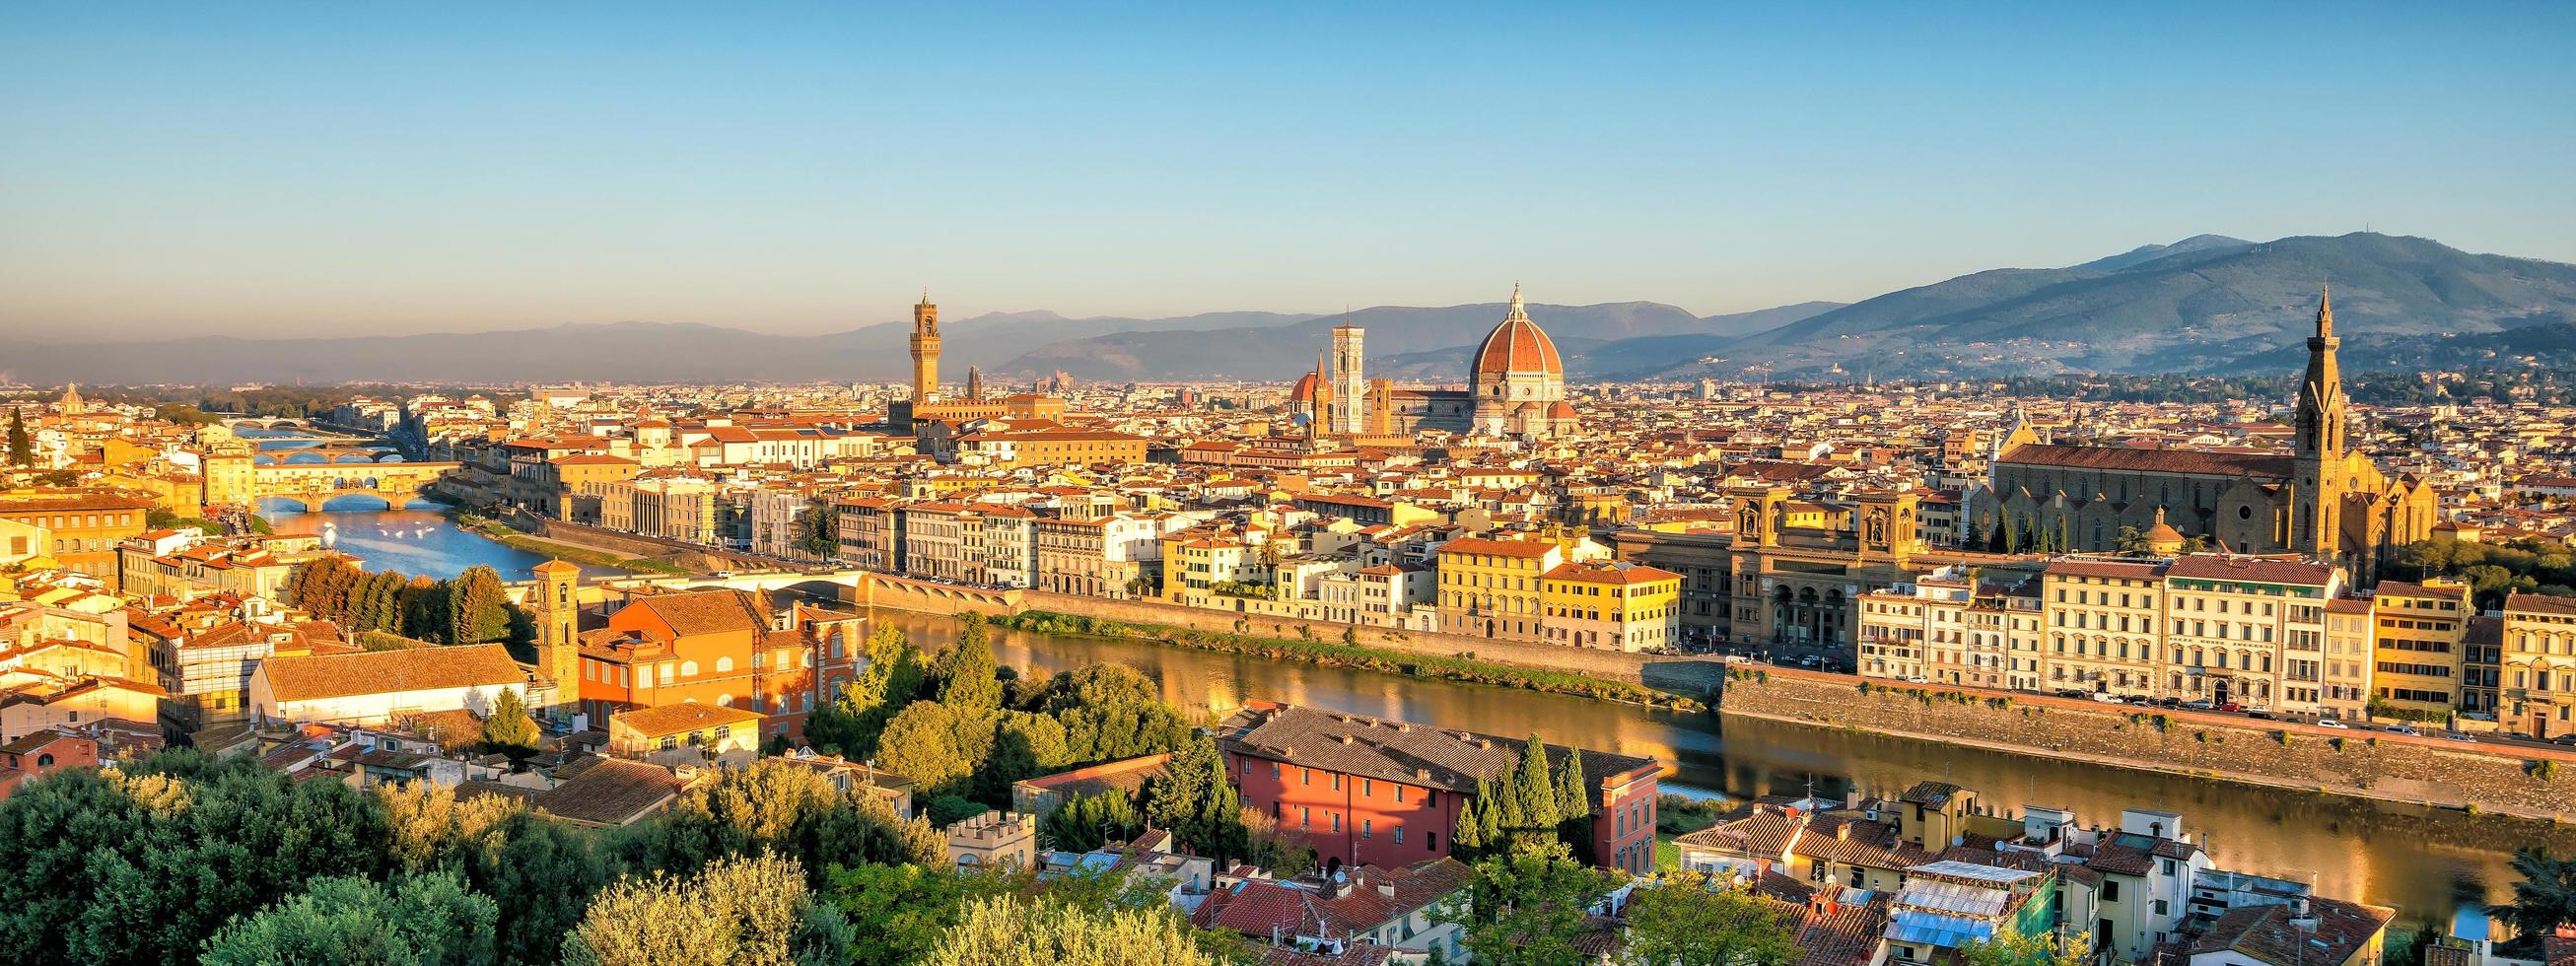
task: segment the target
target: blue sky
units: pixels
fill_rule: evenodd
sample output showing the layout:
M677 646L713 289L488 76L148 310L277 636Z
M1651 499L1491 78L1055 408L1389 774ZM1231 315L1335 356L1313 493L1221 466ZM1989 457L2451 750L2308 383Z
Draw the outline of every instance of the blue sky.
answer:
M924 285L952 318L996 309L1127 315L1498 301L1518 279L1537 303L1661 300L1707 315L1812 299L1850 300L1988 267L2061 265L2206 231L2255 238L2379 229L2487 252L2576 260L2576 4L1848 5L1090 5L861 7L728 4L25 4L0 9L0 334L306 334L476 330L644 318L814 333L898 318Z

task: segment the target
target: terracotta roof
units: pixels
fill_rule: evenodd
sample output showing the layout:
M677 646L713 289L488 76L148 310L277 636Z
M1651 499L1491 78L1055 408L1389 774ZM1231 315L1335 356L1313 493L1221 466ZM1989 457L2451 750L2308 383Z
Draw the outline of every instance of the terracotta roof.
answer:
M2284 559L2212 555L2186 555L2176 559L2167 567L2167 577L2208 580L2229 580L2313 586L2323 586L2331 581L2337 569L2330 565Z
M1221 747L1238 754L1410 785L1473 794L1480 778L1496 774L1520 760L1523 741L1501 737L1293 706L1245 708L1222 725ZM1568 754L1580 753L1584 777L1592 783L1641 770L1658 769L1653 759L1551 746L1552 762L1560 765Z
M1535 541L1509 541L1478 538L1461 538L1443 543L1439 549L1441 553L1468 553L1527 558L1540 558L1559 549L1555 544Z
M2503 610L2508 613L2516 612L2567 615L2576 615L2576 598L2556 597L2518 591L2513 591L2507 598Z
M674 633L684 636L764 629L767 621L758 609L750 592L732 589L722 589L640 597L632 606L643 607L670 627Z
M764 716L757 712L696 702L682 702L618 712L611 715L611 725L622 725L647 736L660 736L725 725L760 722Z
M686 783L668 769L656 765L613 759L589 759L587 765L562 783L531 798L531 804L560 818L603 825L622 825L659 806L685 788Z
M1527 315L1516 292L1512 306L1505 320L1492 330L1481 345L1472 368L1476 378L1507 373L1541 373L1562 377L1563 366L1554 343Z
M2148 473L2167 473L2271 479L2286 479L2293 475L2293 456L2282 454L2225 453L2196 450L2166 450L2031 443L2023 443L2012 448L1995 461L1999 464Z
M419 648L323 656L271 657L261 662L260 673L267 675L273 693L281 702L436 689L523 684L527 675L500 644Z
M2220 916L2190 948L2193 956L2227 950L2257 962L2286 966L2308 963L2340 963L2352 957L2383 931L2394 914L2394 909L2320 897L2307 900L2314 919L2312 925L2295 922L2296 909L2288 905L2262 905L2236 908Z

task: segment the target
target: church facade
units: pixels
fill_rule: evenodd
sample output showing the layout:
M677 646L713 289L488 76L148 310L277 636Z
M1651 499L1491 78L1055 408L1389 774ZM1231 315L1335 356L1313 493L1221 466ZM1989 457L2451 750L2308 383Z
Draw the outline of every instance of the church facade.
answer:
M2064 445L2043 442L2020 421L1998 442L1990 462L1989 481L1967 493L1963 528L1968 544L1988 549L2050 549L2095 552L2116 550L2123 527L2145 532L2162 520L2181 533L2239 553L2295 553L2341 565L2366 576L2400 545L2428 538L2437 519L2437 499L2430 486L2409 478L2389 478L2364 454L2347 447L2349 419L2341 383L2329 294L2321 299L2297 405L2294 451L2287 453L2243 453Z

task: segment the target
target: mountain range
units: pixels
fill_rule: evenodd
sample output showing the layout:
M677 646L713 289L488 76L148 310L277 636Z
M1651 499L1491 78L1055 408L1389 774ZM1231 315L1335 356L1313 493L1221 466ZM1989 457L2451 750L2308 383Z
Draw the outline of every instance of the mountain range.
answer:
M1821 301L1708 318L1656 301L1529 307L1556 342L1572 379L2049 374L2088 372L2257 372L2296 369L2322 286L2330 282L2348 367L2475 366L2576 358L2576 265L2459 251L2428 239L2362 233L2256 242L2207 234L2057 268L1987 270L1846 304ZM491 333L280 339L209 337L100 345L0 339L0 378L49 383L448 381L462 382L891 380L905 374L909 319L820 336L776 336L699 323L615 322ZM971 364L1002 385L1061 370L1090 382L1198 378L1286 379L1306 370L1345 320L1364 327L1372 373L1409 381L1458 382L1477 343L1505 314L1502 302L1440 307L1378 306L1341 314L1222 312L1166 318L1068 318L1049 312L996 313L944 321L943 375L960 381Z

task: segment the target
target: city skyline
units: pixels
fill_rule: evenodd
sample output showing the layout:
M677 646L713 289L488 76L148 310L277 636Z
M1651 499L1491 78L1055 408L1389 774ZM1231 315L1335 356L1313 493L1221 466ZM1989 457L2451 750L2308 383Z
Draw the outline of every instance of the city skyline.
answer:
M482 331L637 319L806 335L874 324L928 283L960 319L998 310L1147 318L1236 309L1323 313L1338 305L1490 302L1497 279L1546 277L1551 304L1655 299L1707 315L1820 299L1849 301L1982 269L2059 266L2206 232L2254 239L2376 230L2517 256L2576 262L2576 191L2554 174L2576 145L2566 113L2576 72L2547 48L2570 12L2531 4L2457 13L2383 9L1926 14L1890 9L1758 14L1646 8L1617 16L1423 8L1397 15L1144 12L1057 22L1037 12L998 23L782 7L730 19L679 8L544 11L19 9L2 19L0 119L39 136L11 164L0 220L0 336L74 326L137 339L222 330L259 337Z

